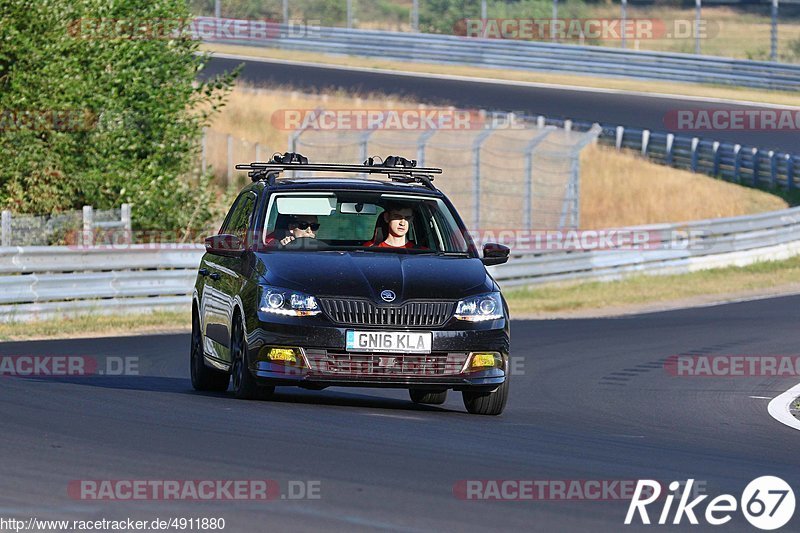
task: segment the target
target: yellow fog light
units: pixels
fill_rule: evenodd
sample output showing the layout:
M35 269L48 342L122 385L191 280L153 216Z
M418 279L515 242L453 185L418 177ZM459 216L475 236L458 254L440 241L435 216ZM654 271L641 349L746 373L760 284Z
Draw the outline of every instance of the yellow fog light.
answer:
M297 363L297 355L295 350L291 348L272 348L267 352L266 357L271 361L289 363Z
M470 367L474 369L477 368L481 368L501 366L501 359L499 354L494 352L481 352L479 353L474 353L471 362Z

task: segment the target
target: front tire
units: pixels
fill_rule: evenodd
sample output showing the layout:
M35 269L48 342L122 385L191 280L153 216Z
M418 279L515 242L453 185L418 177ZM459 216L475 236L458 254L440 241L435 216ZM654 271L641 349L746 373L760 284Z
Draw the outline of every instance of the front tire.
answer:
M434 391L423 389L409 389L410 398L414 403L419 404L442 405L446 400L448 390L440 391Z
M261 400L270 398L274 392L274 387L260 386L251 372L249 368L246 343L244 338L243 329L240 322L239 317L235 315L232 327L231 349L233 392L236 398L250 400Z
M230 375L226 372L210 368L205 364L202 340L202 333L197 313L193 313L190 358L190 367L191 381L194 389L198 391L202 391L223 392L227 390L230 380Z
M507 401L509 384L507 377L506 380L495 390L491 392L462 391L462 395L464 404L467 410L471 414L495 416L501 414L505 407Z

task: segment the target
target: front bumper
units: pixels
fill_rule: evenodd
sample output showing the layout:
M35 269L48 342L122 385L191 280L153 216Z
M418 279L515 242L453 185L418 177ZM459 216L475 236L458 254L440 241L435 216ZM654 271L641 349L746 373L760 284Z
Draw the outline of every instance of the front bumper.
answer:
M478 323L469 323L453 319L440 328L423 330L432 332L431 354L363 353L345 351L345 336L348 329L401 331L407 328L351 327L333 325L322 317L269 317L269 321L258 319L248 330L249 367L254 376L265 385L294 385L311 388L334 386L453 389L460 390L482 388L491 390L502 384L508 376L509 338L508 320L503 319ZM297 365L285 365L267 360L266 353L273 347L296 347L302 350L302 362ZM466 367L470 352L498 352L502 359L502 366L471 371ZM422 331L419 327L408 330Z

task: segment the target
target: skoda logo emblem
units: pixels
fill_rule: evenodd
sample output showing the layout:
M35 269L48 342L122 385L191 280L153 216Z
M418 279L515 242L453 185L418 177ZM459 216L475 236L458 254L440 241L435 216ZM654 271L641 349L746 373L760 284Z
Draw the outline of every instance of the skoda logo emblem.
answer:
M380 296L384 301L388 302L392 302L395 300L396 296L394 292L390 290L383 290L380 294Z

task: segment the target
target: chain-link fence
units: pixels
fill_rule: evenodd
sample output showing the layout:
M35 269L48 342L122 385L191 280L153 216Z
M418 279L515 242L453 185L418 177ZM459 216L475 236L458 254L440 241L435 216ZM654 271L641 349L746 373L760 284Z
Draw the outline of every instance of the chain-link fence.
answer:
M417 159L419 165L442 167L446 173L436 181L436 186L448 196L472 229L499 228L548 229L577 228L580 222L580 176L579 159L581 148L598 137L600 127L581 132L511 120L487 120L485 128L462 131L426 129L421 131L382 129L377 130L301 129L290 136L288 151L299 152L317 162L347 163L360 162L371 156L399 155ZM267 160L273 152L258 144L209 129L204 140L203 168L214 171L219 180L230 186L242 186L245 176L234 169L236 163ZM493 128L498 123L515 127Z
M436 180L436 186L448 196L472 229L502 228L543 229L577 228L579 224L579 156L582 148L598 136L599 127L583 133L550 127L539 128L457 131L376 131L354 132L304 130L293 136L289 150L302 153L312 160L339 163L365 160L369 156L402 155L418 159L419 165L441 167L445 170L444 175Z
M131 239L132 231L131 208L129 204L124 204L119 208L104 210L95 210L90 206L85 206L83 209L43 215L15 214L8 210L2 211L2 222L0 226L0 245L4 247L11 246L47 246L56 245L113 243L112 241Z

